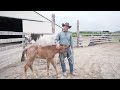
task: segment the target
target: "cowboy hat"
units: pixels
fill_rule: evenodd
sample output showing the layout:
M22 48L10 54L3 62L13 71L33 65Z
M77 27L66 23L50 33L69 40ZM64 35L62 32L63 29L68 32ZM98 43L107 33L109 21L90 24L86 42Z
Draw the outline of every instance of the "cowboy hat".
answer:
M62 25L63 27L66 26L70 28L73 27L68 25L70 24L66 22L65 25L63 22Z

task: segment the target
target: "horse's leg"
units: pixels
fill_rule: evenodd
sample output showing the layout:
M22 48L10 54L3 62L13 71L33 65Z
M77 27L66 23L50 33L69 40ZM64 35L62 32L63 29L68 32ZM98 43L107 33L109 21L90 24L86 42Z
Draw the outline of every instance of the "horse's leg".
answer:
M34 71L33 68L33 62L35 60L32 60L31 62L30 60L29 66L33 74L37 79L38 77Z
M56 66L53 59L50 60L50 61L54 68L56 72L56 76L58 77L58 74Z
M37 79L38 77L34 70L33 69L32 65L30 65L30 70L31 68L33 74Z
M27 73L28 65L27 63L24 67L25 78L28 79Z
M51 62L47 61L47 74L49 77L49 69L50 63Z

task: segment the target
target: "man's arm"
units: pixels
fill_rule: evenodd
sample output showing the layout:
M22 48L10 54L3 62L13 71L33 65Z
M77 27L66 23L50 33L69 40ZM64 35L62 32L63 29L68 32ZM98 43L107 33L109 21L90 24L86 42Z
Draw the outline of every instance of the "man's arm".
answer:
M58 33L55 39L55 44L59 44L60 36L60 34Z
M55 39L56 48L59 49L60 45L59 43L60 37L60 33L58 33Z

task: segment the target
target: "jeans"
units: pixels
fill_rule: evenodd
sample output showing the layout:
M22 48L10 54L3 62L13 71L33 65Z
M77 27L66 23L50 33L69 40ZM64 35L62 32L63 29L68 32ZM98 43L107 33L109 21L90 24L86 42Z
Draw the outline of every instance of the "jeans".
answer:
M74 63L73 53L71 51L70 46L67 50L67 56L69 64L70 69L70 73L74 72L73 71L73 67ZM63 53L59 53L60 62L61 62L62 71L65 72L66 72L66 66L64 60L65 58ZM72 55L72 56L71 57L71 55ZM70 58L69 59L69 57L70 57Z

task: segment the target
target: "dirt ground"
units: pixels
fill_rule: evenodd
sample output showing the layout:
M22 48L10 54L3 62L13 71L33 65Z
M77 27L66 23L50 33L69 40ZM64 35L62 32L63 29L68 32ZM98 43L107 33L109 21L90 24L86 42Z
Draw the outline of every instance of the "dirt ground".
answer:
M66 58L65 60L68 76L66 77L63 76L62 73L60 64L57 64L58 74L59 72L59 78L58 78L54 75L56 74L54 69L52 65L50 65L50 74L51 75L47 76L47 69L46 71L47 64L45 60L41 61L42 60L35 60L33 67L38 76L38 79L120 79L120 43L107 43L105 44L101 44L93 46L83 47L78 48L74 48L74 63L75 71L77 74L77 76L73 76L69 74L69 66L68 61ZM24 68L23 68L26 62L21 63L20 61L19 61L0 70L0 79L24 79ZM32 73L29 68L28 71L28 78L31 79L35 79L35 78L32 74ZM58 62L58 55L56 55L55 60L56 61Z

